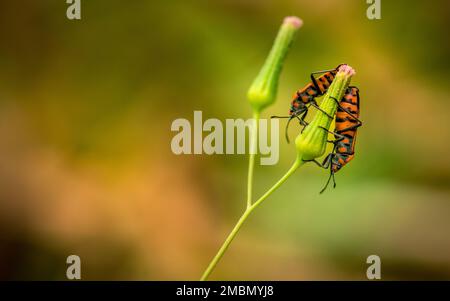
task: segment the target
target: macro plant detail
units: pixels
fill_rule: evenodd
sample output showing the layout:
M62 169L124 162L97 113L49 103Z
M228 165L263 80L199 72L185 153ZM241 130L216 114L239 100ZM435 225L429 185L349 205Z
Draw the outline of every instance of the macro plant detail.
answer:
M449 63L450 44L445 36L450 23L447 1L427 2L372 0L348 1L331 0L243 1L99 1L75 0L33 1L4 1L0 1L0 66L0 281L12 282L11 291L21 292L13 282L56 281L100 281L100 291L107 280L127 296L136 291L137 280L153 296L206 299L224 296L262 299L300 294L311 286L317 295L331 293L335 297L339 285L346 296L356 292L350 282L380 288L379 281L400 282L399 289L416 293L417 281L450 281L450 142Z
M263 110L275 102L279 78L285 58L297 31L301 27L303 22L297 17L286 17L280 29L270 52L262 68L246 94L253 111L254 123L251 131L247 189L246 209L202 275L200 280L207 280L210 275L251 213L260 205L292 175L300 167L306 163L313 162L324 168L330 168L330 175L327 185L336 172L353 158L356 135L356 129L363 124L359 121L359 90L355 87L350 87L350 81L355 72L353 68L345 64L340 65L334 69L311 73L311 82L302 89L297 91L292 101L289 116L280 118L289 118L286 127L286 137L288 141L287 128L292 119L298 119L303 128L295 139L296 157L293 163L286 173L269 189L259 198L253 202L252 193L255 152L258 134L258 121ZM304 120L310 106L316 107L317 111L312 121L308 123ZM333 143L334 147L331 153L327 155L321 164L315 160L325 154L327 143ZM336 121L335 132L329 130L333 120ZM320 105L316 102L315 98L325 95ZM336 137L334 141L327 140L330 133ZM314 75L319 73L323 74L316 79Z
M334 185L335 188L336 184L334 177L334 174L340 170L345 165L351 161L354 157L355 146L357 130L363 123L358 119L359 117L360 104L359 97L359 89L356 87L348 87L343 98L338 105L338 108L335 119L335 128L334 132L329 132L335 136L335 141L327 141L334 144L333 150L324 160L322 164L321 164L314 159L313 161L319 166L330 170L330 175L326 184L320 193L323 193L329 184L330 179L333 179Z
M321 110L316 101L316 97L322 96L328 89L332 82L335 77L338 70L341 65L331 70L318 71L310 73L311 81L305 87L299 90L295 93L291 103L290 111L289 112L289 116L272 116L272 118L289 118L285 129L285 133L286 139L289 144L290 141L288 135L288 128L290 123L293 118L297 118L301 126L305 127L307 124L305 120L309 107L312 106L319 110ZM322 74L322 75L316 79L314 75L317 74Z

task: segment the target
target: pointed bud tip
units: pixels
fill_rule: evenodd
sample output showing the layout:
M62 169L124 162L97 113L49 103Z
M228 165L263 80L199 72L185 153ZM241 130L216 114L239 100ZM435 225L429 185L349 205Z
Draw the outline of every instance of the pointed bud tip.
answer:
M301 27L303 25L303 21L299 18L295 16L289 16L284 18L284 24L289 24L293 26L293 27L297 29Z

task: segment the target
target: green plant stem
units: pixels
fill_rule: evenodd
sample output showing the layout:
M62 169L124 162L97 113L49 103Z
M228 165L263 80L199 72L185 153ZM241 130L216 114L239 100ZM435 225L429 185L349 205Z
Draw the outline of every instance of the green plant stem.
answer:
M255 110L253 114L253 127L251 131L250 146L249 163L248 167L247 188L247 209L252 205L252 193L253 181L254 165L256 154L259 129L259 125L260 113Z
M304 162L299 154L296 160L287 172L272 187L262 196L254 203L246 209L224 242L215 256L212 260L203 274L200 280L203 281L207 280L207 279L216 266L241 228L243 224L247 219L250 214L269 196L285 182Z

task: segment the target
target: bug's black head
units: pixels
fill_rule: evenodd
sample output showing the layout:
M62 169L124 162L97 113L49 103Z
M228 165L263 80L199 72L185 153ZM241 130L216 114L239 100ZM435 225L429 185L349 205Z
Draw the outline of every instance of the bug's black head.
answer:
M336 73L338 71L341 66L346 65L345 63L342 63L338 65L335 69Z

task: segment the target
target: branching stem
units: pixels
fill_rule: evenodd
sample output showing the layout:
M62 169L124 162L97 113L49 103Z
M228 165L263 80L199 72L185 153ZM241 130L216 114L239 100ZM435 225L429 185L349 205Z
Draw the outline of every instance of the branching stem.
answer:
M255 202L246 208L246 209L224 242L215 256L212 260L203 274L200 280L203 281L207 280L207 279L216 266L241 228L244 223L252 212L269 196L283 184L304 162L299 154L296 160L287 172L262 196Z

